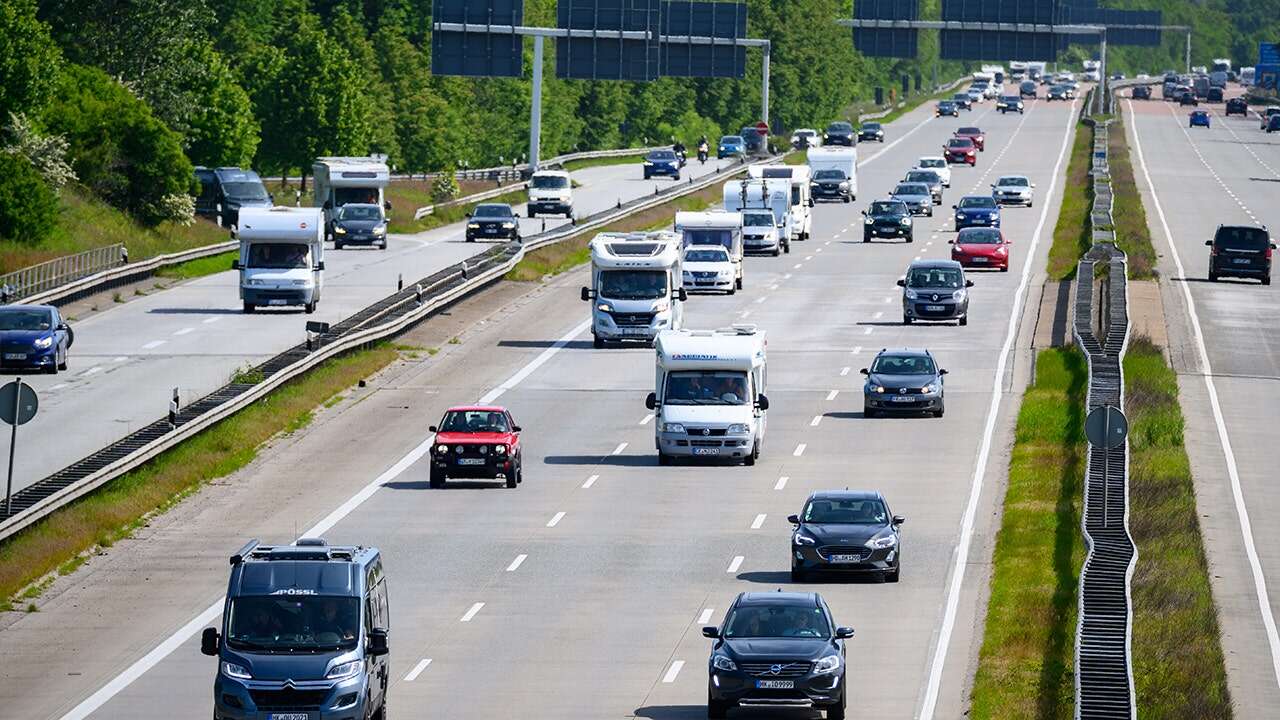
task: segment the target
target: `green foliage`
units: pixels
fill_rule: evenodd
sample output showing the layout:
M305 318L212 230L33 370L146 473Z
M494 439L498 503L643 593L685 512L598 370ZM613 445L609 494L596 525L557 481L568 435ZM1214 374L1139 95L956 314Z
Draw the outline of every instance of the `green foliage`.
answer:
M66 159L68 145L65 139L59 136L46 136L37 131L30 120L23 114L11 113L8 125L4 127L3 138L4 142L3 150L25 158L32 164L50 186L56 191L68 183L77 180L76 176Z
M459 192L459 187L454 174L454 169L451 167L446 167L442 172L434 181L432 185L431 195L434 202L439 203L449 200L457 196Z
M209 43L198 49L201 64L208 70L196 80L192 93L200 99L188 118L189 130L186 137L188 158L195 164L210 166L250 166L257 148L260 128L255 117L249 96L239 84L234 73L224 58Z
M39 112L52 94L62 60L61 54L50 38L49 26L37 19L35 0L6 0L0 3L0 118L8 118L11 113Z
M31 244L38 242L50 234L57 219L57 197L55 192L44 180L34 166L25 158L9 152L0 152L0 238Z

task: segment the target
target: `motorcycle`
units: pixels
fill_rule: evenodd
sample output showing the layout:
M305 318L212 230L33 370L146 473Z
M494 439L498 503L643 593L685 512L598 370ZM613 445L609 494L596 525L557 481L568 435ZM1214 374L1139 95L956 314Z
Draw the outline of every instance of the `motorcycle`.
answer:
M698 158L701 164L705 164L708 158L709 152L709 148L707 143L704 142L699 144L698 149Z

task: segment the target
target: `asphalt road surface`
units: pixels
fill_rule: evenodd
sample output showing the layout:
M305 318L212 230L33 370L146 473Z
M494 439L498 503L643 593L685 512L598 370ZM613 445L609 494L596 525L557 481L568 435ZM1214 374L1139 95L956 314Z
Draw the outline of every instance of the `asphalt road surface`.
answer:
M245 316L237 293L238 273L229 271L201 278L115 306L73 323L77 338L70 355L70 371L54 376L31 375L26 378L40 395L41 407L35 420L23 427L15 463L15 492L165 415L174 387L185 405L223 385L240 369L251 367L305 339L305 321L337 322L395 291L400 277L407 285L484 250L485 242L464 242L464 224L460 223L413 235L390 235L387 251L360 247L327 251L323 295L315 315L306 316L299 308L262 311ZM638 162L594 167L572 173L581 186L573 191L579 216L598 212L672 184L667 178L644 181ZM521 218L522 235L529 236L565 223L563 218ZM728 165L730 161L698 163L695 158L682 175L696 178Z
M24 661L0 665L0 705L16 718L164 718L208 716L215 662L198 653L198 630L217 621L228 556L250 536L274 543L319 533L331 541L381 547L391 585L392 713L457 718L705 718L707 642L698 627L719 622L736 592L788 587L789 514L817 489L846 487L882 490L895 513L905 515L901 583L816 582L803 585L828 599L838 623L857 628L848 650L852 714L865 718L961 717L978 649L989 561L1017 397L1025 383L1031 330L1025 300L1044 265L1077 104L1033 102L1025 115L997 116L989 102L959 119L932 120L926 107L889 125L885 146L861 145L859 202L817 206L812 239L779 258L750 258L743 293L692 297L685 317L692 328L750 321L768 333L770 418L763 456L755 467L703 465L656 466L652 419L642 403L653 382L653 350L643 348L592 350L579 289L588 273L579 269L484 319L438 357L386 374L295 437L281 440L249 468L203 492L50 589L39 613L21 614L0 635L3 654ZM1038 185L1036 207L1006 209L1003 232L1014 241L1011 272L974 272L970 324L902 324L897 280L913 258L947 258L951 205L967 192L982 191L1001 174L1028 174ZM448 405L482 399L508 405L524 430L526 480L517 491L460 481L436 492L427 488L427 429ZM987 148L975 169L958 167L938 215L918 221L915 243L862 242L860 209L889 190L920 155L935 155L956 125L973 123L987 130ZM881 346L928 346L948 369L946 418L864 419L859 371Z
M1255 280L1224 279L1212 284L1207 279L1209 249L1205 245L1220 224L1265 225L1280 229L1280 135L1260 132L1257 116L1225 118L1223 104L1200 104L1212 114L1211 128L1189 128L1188 108L1157 100L1124 102L1132 155L1161 264L1173 362L1180 378L1180 391L1187 420L1186 445L1191 459L1215 600L1219 607L1231 693L1240 717L1270 717L1280 705L1280 643L1274 622L1280 611L1280 524L1274 522L1280 507L1274 464L1280 403L1280 296L1275 286L1264 287Z

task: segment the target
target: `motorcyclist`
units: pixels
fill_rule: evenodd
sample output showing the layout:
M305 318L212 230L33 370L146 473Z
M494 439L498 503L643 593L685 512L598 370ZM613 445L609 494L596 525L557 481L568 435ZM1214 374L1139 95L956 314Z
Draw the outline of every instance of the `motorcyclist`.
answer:
M699 140L698 147L698 156L700 163L704 163L707 161L709 152L709 143L706 136L702 135Z
M675 139L672 149L679 156L682 166L687 158L686 148L680 140Z

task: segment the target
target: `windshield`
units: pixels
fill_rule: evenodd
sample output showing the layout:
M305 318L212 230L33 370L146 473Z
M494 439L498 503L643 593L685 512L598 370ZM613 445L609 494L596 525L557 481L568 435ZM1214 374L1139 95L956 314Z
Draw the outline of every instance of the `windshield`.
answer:
M770 213L743 213L743 222L744 226L753 227L757 227L761 226L770 227L774 226L774 216Z
M612 270L601 272L599 293L602 298L625 300L642 300L663 298L667 293L667 273L661 270Z
M920 355L899 355L881 354L876 359L870 371L875 374L896 375L932 375L936 373L933 361L928 356Z
M745 139L758 140L761 136L760 132L754 128L744 128L740 131L740 135Z
M300 243L255 243L250 245L246 266L250 268L271 269L291 269L308 267L308 246Z
M734 609L726 620L723 634L725 638L820 638L825 639L830 637L830 624L822 608L811 605L749 605Z
M240 596L232 599L229 606L227 643L232 649L275 652L335 650L355 648L361 627L359 598L323 596Z
M877 499L813 499L807 504L801 517L804 523L814 523L882 525L888 522L888 514L883 502Z
M908 211L904 203L898 202L891 202L880 201L872 203L870 210L870 215L906 215Z
M966 228L960 232L956 240L956 244L960 245L979 244L999 244L1003 242L1001 232L995 229L981 228Z
M0 311L0 331L46 331L52 328L52 315L50 311L39 309L6 309Z
M846 177L843 171L838 169L824 169L816 172L813 176L815 180L845 180Z
M1269 237L1266 231L1258 228L1236 227L1223 227L1218 229L1215 238L1215 244L1229 249L1252 250L1256 251L1268 249Z
M880 130L882 126L878 123L869 122L861 124L863 130L873 131Z
M923 195L930 194L927 185L916 183L904 183L897 186L893 193L894 195L905 196Z
M798 130L795 134L799 137L812 137L816 136L816 132L812 130L806 130Z
M531 187L539 189L565 189L571 185L568 177L556 175L533 175L531 182Z
M923 168L941 168L946 167L945 159L937 158L922 158L920 161L919 166Z
M487 204L477 206L474 212L474 217L479 218L510 218L514 216L511 209L508 205Z
M721 144L731 145L732 144L743 144L743 137L736 135L730 135L728 136L723 136L720 141Z
M847 132L852 130L852 126L848 123L844 122L835 122L830 124L827 128L829 132Z
M663 150L665 151L657 151L651 152L648 156L648 160L668 161L676 159L675 153L672 151Z
M916 183L935 183L939 182L937 174L930 171L919 171L917 172L909 172L906 178L906 180Z
M1027 187L1029 184L1027 179L1023 177L1005 177L998 180L998 185L1008 187Z
M347 205L340 209L339 217L343 220L360 221L380 221L382 218L381 208L375 205Z
M718 245L727 248L731 245L733 234L731 230L725 229L684 229L684 245Z
M948 141L948 147L959 149L966 149L974 147L973 142L967 138L954 138Z
M918 267L910 270L906 287L917 288L959 288L963 286L962 272L959 268L943 267Z
M334 207L341 207L349 203L366 204L379 204L379 194L377 188L360 188L341 187L333 189L334 203Z
M997 207L994 198L983 196L971 196L963 198L959 204L959 208L995 209Z
M731 405L738 406L746 404L748 399L748 384L745 372L722 371L679 371L670 373L667 378L664 403L676 405Z
M497 410L455 410L446 413L439 427L440 432L479 433L505 433L511 430L505 413Z
M684 258L685 262L697 263L702 262L728 262L729 258L728 254L725 250L717 248L708 248L704 249L691 249L686 252Z
M266 201L270 199L264 187L260 182L223 182L222 186L224 194L229 198L244 201Z
M956 132L957 135L979 135L983 133L979 128L973 127L960 127Z

